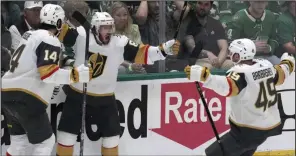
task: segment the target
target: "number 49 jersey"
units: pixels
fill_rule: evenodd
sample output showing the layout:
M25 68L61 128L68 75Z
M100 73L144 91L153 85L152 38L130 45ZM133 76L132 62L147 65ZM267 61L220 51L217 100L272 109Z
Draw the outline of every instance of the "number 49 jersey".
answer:
M2 96L3 100L17 100L24 101L28 98L38 100L47 105L50 101L51 97L54 87L55 83L46 83L45 80L48 80L50 76L52 78L55 72L60 71L58 64L60 52L61 44L56 36L55 36L46 30L38 30L34 31L27 31L22 37L22 39L18 47L13 54L11 58L10 65L10 69L2 78ZM66 77L67 72L63 72L65 73L64 77Z
M229 102L231 106L230 121L231 121L238 126L261 130L270 130L280 125L281 123L277 100L277 95L275 86L280 85L284 82L285 77L289 76L288 71L285 71L287 68L280 65L273 66L269 61L261 59L263 60L254 60L255 63L252 65L248 65L244 64L235 66L228 71L227 80L229 84L229 92L227 96L229 96ZM289 62L283 62L282 60L282 64L291 65Z

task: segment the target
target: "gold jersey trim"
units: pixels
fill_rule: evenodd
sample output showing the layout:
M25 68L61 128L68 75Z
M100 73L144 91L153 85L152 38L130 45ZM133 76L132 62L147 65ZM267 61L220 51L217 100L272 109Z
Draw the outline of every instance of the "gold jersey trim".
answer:
M1 91L5 92L9 92L18 91L23 92L32 96L36 98L42 102L43 103L47 105L48 105L48 101L47 103L43 98L36 94L28 90L21 88L4 88L6 89L2 88Z
M275 124L275 125L265 128L254 126L249 125L245 124L240 124L236 122L229 117L229 120L234 124L237 126L242 127L254 129L259 130L270 130L280 125L282 123L280 122Z
M86 94L90 96L95 96L96 97L97 96L102 97L106 96L110 96L114 95L114 92L112 93L99 94L87 92ZM71 89L82 94L83 92L80 90L70 85L69 85Z
M142 64L147 64L147 56L149 45L140 44L138 51L135 58L135 63Z

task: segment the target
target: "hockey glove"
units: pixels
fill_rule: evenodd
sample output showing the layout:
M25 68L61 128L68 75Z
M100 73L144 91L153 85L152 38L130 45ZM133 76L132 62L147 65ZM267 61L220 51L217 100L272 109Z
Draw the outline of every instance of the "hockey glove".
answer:
M73 67L75 62L75 53L74 53L72 48L70 47L65 47L64 50L61 55L60 60L60 67L63 68Z
M191 80L200 82L204 82L203 83L207 80L210 75L210 72L208 68L207 67L203 67L198 65L195 65L191 66L186 66L184 70L184 71L190 81Z
M78 82L83 83L89 82L92 78L93 71L91 67L86 67L86 66L82 64L83 65L78 66L77 68L73 68L71 74L71 79L74 83Z
M290 73L294 72L295 70L295 59L292 55L291 57L287 52L285 53L281 56L281 63L279 64L286 64L289 68Z
M163 44L159 45L159 49L167 55L177 55L179 51L180 46L180 42L174 39L169 41L168 41L165 43L161 43Z

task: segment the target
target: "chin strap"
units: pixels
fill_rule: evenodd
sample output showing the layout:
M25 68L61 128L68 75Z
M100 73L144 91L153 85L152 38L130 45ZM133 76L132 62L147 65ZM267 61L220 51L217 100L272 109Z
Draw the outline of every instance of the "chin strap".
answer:
M98 34L97 34L95 26L94 25L91 29L91 31L97 44L101 46L104 44L97 38Z

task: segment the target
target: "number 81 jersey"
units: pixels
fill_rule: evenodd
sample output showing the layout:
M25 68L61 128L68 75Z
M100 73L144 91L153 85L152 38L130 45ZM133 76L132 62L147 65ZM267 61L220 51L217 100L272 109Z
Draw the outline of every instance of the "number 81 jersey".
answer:
M28 31L23 35L18 48L14 52L10 62L10 70L6 72L2 79L2 99L10 101L13 100L17 100L24 101L29 99L22 99L27 97L34 101L35 100L47 104L50 102L51 97L55 84L50 83L46 83L43 81L51 76L55 72L59 70L59 66L58 66L61 44L56 36L50 33L49 31L40 29L35 31Z
M252 65L237 65L230 69L227 77L229 77L231 81L230 84L233 83L231 86L236 86L230 88L230 94L234 94L235 96L229 95L229 102L231 106L230 121L231 121L238 126L261 130L269 130L274 128L280 125L281 121L277 103L277 95L275 86L278 81L284 81L279 79L283 77L279 77L276 70L270 62L266 60L253 60L257 62Z

